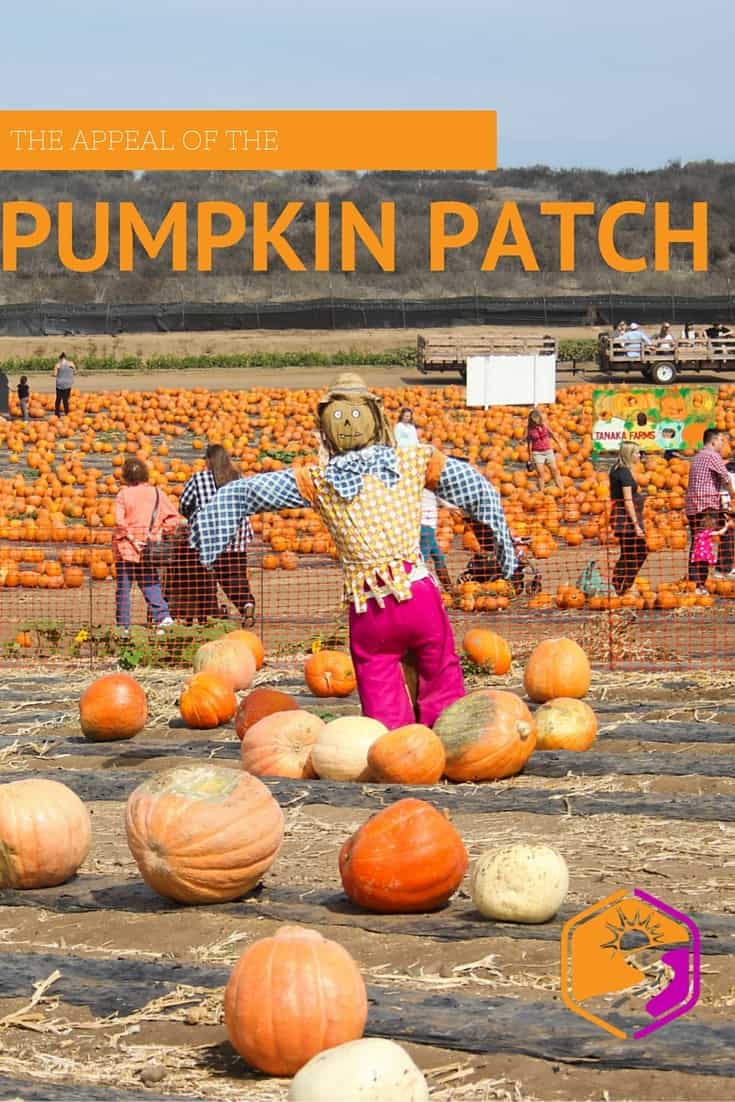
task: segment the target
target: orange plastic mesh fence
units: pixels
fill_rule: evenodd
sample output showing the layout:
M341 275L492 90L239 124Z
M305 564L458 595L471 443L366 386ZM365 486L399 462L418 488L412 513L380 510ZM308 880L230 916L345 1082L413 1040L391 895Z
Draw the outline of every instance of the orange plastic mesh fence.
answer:
M202 640L242 625L253 610L254 626L272 655L308 650L314 645L348 646L347 615L341 604L341 570L323 538L308 534L289 541L284 535L263 537L264 520L247 553L247 571L239 559L218 579L201 568L186 549L158 572L164 605L148 605L135 578L131 586L130 635L122 632L126 619L119 608L120 566L113 561L109 528L78 525L53 530L51 539L29 542L22 532L13 539L0 539L0 653L6 658L68 656L93 662L127 650L135 663L186 663ZM555 553L547 559L525 549L523 575L510 582L492 579L471 549L472 536L455 534L445 556L454 588L445 597L458 646L469 627L486 626L508 638L520 658L541 638L560 634L577 639L596 664L620 667L695 666L717 660L718 666L735 666L730 617L735 580L710 575L699 593L687 578L687 549L665 547L650 551L630 590L620 598L608 586L620 553L618 542L559 540ZM156 622L168 613L176 624L159 628ZM183 528L175 546L187 543Z

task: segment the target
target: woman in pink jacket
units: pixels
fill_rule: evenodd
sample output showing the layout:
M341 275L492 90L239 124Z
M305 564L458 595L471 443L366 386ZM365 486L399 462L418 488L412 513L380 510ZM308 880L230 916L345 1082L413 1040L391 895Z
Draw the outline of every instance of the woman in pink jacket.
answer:
M130 626L132 584L136 582L141 590L157 627L164 628L173 624L167 604L162 595L160 580L154 567L143 559L143 551L147 542L161 540L163 532L169 532L177 527L181 519L176 508L166 495L148 482L149 474L146 464L137 458L129 457L124 462L121 475L124 484L115 501L115 525L112 542L116 568L116 624L126 633Z

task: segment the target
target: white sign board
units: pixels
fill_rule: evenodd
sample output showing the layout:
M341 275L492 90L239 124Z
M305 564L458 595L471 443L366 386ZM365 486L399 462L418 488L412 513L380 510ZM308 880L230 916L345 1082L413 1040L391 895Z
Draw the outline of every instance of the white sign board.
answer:
M556 398L556 354L538 355L496 355L468 357L467 364L466 403L468 407L477 406L487 408L491 406L552 404Z

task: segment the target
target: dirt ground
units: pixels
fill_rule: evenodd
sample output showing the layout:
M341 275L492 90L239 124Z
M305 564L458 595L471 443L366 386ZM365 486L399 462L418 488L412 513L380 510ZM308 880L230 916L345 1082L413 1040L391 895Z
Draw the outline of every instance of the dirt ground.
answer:
M618 619L611 628L635 658L643 626L650 646L666 645L668 657L661 673L595 672L591 697L602 727L601 739L584 759L606 754L604 770L591 774L571 756L568 769L533 772L485 787L440 786L421 795L446 804L473 860L487 849L518 841L550 841L566 858L572 877L565 916L621 888L638 887L718 927L724 949L712 943L703 958L701 999L687 1018L658 1033L642 1061L632 1040L619 1045L560 1006L560 921L542 931L484 923L473 914L467 877L447 908L415 925L346 910L336 863L340 845L392 793L378 785L346 785L339 802L320 797L317 780L279 797L286 820L285 846L257 892L241 904L207 908L166 907L143 885L125 841L123 824L126 794L152 771L206 759L237 769L237 739L231 726L197 736L176 722L182 671L138 670L149 697L150 722L132 743L92 746L79 737L76 702L84 686L116 660L66 666L33 653L0 667L0 781L31 775L59 778L81 793L93 815L93 848L77 879L61 890L19 898L0 895L0 977L14 960L21 980L0 988L0 1098L87 1097L285 1100L289 1083L254 1074L232 1053L222 1024L222 978L248 945L292 920L313 926L350 949L375 995L370 1014L389 1004L403 1010L393 1032L426 1074L433 1102L707 1102L735 1098L733 1074L704 1074L701 1067L732 1059L735 986L732 949L735 932L735 778L732 767L732 678L708 672L673 672L675 662L695 649L701 661L728 636L729 604L712 612ZM155 355L309 348L383 348L415 343L415 330L312 334L303 331L96 338L0 339L0 355L117 354ZM305 640L340 623L334 616L338 583L335 569L315 563L288 578L263 576L260 604L271 612L264 632L270 655L260 679L295 693L311 711L318 703L303 694L300 657L277 657L279 643L294 636L293 610L298 607ZM248 386L320 387L330 381L336 369L291 369L81 376L80 386L92 390L201 386L215 389ZM609 626L591 617L555 613L544 619L544 632L574 634L599 658ZM452 376L423 377L403 368L367 368L362 372L372 386L440 386L457 382ZM452 1046L415 1040L436 1009L431 997L459 1000L450 1013ZM498 615L518 657L538 634L538 621ZM190 966L202 977L165 985L133 979L150 969ZM107 581L82 592L85 619L92 601L103 619L111 620L113 585ZM699 1054L675 1061L671 1053L686 1042L687 1028L703 1031ZM34 595L13 592L13 612L35 617ZM64 619L80 595L46 592L43 599L64 601ZM352 700L324 704L327 716L358 709ZM470 1010L482 1014L481 1040L470 1041ZM519 662L501 685L523 693ZM108 970L107 986L83 972L95 963ZM559 566L543 565L545 587L555 588ZM110 992L116 985L131 1005L121 1012ZM457 633L484 619L456 616ZM31 386L50 392L51 378L41 374ZM451 565L455 574L467 555L455 550ZM575 551L565 565L575 575L580 564ZM581 380L563 368L559 385ZM558 336L591 335L591 330L564 330ZM511 1028L492 1000L509 1008Z
M337 862L340 845L391 793L375 785L345 785L340 805L319 798L318 782L295 782L294 795L281 801L286 821L285 846L257 891L242 904L189 908L163 904L142 883L123 834L124 798L93 798L116 775L128 791L153 771L207 759L238 769L238 742L231 725L208 733L182 729L175 709L181 674L163 671L139 672L148 695L151 721L133 742L94 745L81 739L75 717L78 694L94 675L49 663L34 669L5 669L0 719L0 766L5 780L31 775L58 778L82 793L93 817L94 846L77 879L65 887L0 904L0 968L18 953L34 976L61 975L33 1002L33 984L0 1000L0 1097L13 1097L12 1084L49 1085L71 1100L82 1087L130 1092L119 1097L169 1096L283 1102L288 1083L251 1073L229 1047L222 1022L221 984L180 982L164 994L157 987L138 995L134 1010L106 1016L98 988L81 973L70 998L65 973L90 961L120 970L121 990L127 990L126 970L193 966L206 976L225 974L248 945L289 921L302 921L344 945L353 954L378 1003L441 997L461 1000L452 1019L453 1048L412 1040L413 1011L406 1009L399 1038L428 1077L433 1102L551 1102L641 1102L727 1099L735 1096L735 1078L664 1067L666 1050L652 1046L645 1066L611 1066L611 1038L583 1024L595 1046L594 1056L554 1057L556 1038L544 1027L545 1017L560 1010L558 921L549 929L498 926L473 918L468 878L445 910L416 920L366 915L344 907ZM729 679L708 674L599 674L595 675L589 698L601 722L601 737L590 754L617 754L621 761L642 750L658 755L662 774L583 774L574 754L562 775L526 775L488 786L486 807L476 786L465 786L472 810L456 803L457 786L435 790L436 806L452 802L451 816L474 861L484 851L515 842L550 842L565 856L572 876L563 915L571 914L621 887L640 887L686 913L707 916L735 931L735 881L732 870L735 776L665 775L668 764L683 758L730 762L731 732ZM711 1049L702 1053L702 1063L722 1056L726 1040L715 1033L733 1020L735 977L731 952L713 945L703 958L702 996L685 1022L711 1032ZM356 700L318 702L303 693L299 661L268 661L257 679L295 693L304 706L328 716L356 710ZM500 998L514 1016L527 1011L526 1032L498 1031L488 1013L486 1043L462 1049L465 1014ZM504 794L549 796L549 811L493 810L493 800ZM641 732L627 739L624 724L646 723L653 735L673 723L671 741L647 741ZM689 802L670 819L654 812L654 801L674 795ZM584 813L583 798L613 796L616 810L603 814ZM722 802L722 820L703 819L699 809L714 797ZM523 693L519 663L502 685ZM689 723L698 742L676 741L676 732ZM649 800L650 814L636 814L633 799ZM465 920L471 925L452 937L452 925ZM636 1063L630 1046L621 1063ZM566 1011L572 1032L580 1021Z

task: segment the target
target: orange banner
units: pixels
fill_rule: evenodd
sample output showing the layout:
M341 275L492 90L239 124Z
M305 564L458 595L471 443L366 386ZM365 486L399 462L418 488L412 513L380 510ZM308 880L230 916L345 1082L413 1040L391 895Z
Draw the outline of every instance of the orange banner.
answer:
M0 111L0 171L61 170L175 171L182 170L416 170L492 170L496 168L496 112L490 111Z

